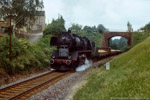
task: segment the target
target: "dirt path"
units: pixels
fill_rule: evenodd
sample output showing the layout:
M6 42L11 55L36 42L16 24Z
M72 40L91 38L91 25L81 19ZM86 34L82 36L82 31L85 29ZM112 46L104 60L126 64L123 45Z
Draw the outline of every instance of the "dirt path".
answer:
M30 43L34 43L41 39L43 37L43 33L37 33L35 34L25 34Z
M21 34L17 34L18 39L19 38L23 38L27 39L30 43L34 43L38 41L43 37L43 33L41 32L39 33L29 33Z

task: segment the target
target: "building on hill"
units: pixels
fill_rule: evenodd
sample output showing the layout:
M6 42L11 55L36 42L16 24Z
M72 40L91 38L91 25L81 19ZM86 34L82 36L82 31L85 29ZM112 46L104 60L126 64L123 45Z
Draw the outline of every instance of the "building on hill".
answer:
M32 33L41 32L45 29L45 11L37 11L35 15L35 21L30 21L34 23L32 24L30 24L28 28L30 28L30 32Z
M8 27L6 26L8 26L2 18L0 18L0 33L3 33L4 31L4 26Z
M16 33L20 33L18 34L23 33L37 33L42 32L45 28L45 11L36 11L35 18L35 20L32 20L29 18L28 17L26 23L27 25L21 28L15 28L15 25L16 23L14 19L11 20L11 24L13 29L15 30L12 30ZM10 22L9 18L6 18L4 21L3 18L0 18L0 33L7 33L9 32Z
M8 33L9 31L10 24L10 20L11 19L7 18L4 20L2 17L0 20L0 33ZM12 28L14 26L15 22L12 18L11 22Z

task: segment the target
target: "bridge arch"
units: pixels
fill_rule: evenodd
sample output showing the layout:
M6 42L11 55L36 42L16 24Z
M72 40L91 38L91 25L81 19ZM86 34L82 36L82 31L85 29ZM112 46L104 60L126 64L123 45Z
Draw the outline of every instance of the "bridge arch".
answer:
M102 40L102 47L106 48L109 47L109 40L113 37L117 36L121 36L127 39L128 41L128 45L131 46L132 34L131 32L104 32Z

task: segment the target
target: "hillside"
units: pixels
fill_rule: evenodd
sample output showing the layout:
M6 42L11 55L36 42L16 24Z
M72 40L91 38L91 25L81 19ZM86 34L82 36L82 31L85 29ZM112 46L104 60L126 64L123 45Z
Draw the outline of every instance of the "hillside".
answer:
M50 37L53 35L48 35L46 36L36 43L34 44L30 44L27 40L23 39L18 39L17 37L13 36L12 39L12 60L10 63L9 58L9 45L7 41L9 40L9 37L7 36L1 39L0 40L0 74L0 78L4 76L2 75L10 75L18 73L24 74L22 73L32 72L32 69L40 69L45 68L49 66L49 60L51 53L54 49L54 47L50 47L49 44Z
M139 43L143 41L148 37L150 36L150 33L148 32L133 32L132 35L132 47L133 47Z
M137 45L129 51L119 56L111 62L111 66L109 71L106 71L105 66L93 70L89 76L87 84L76 93L74 97L74 100L97 100L124 99L128 99L126 100L133 99L150 99L150 54L150 37L145 40Z

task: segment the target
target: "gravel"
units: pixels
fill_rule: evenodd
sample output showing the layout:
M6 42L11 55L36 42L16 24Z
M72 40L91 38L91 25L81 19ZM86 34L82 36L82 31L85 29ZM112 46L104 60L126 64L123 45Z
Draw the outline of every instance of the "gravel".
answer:
M85 72L87 71L84 71L80 72L76 72L67 77L52 85L46 89L34 95L27 99L28 100L64 100L68 93L71 88L85 76Z
M93 64L92 67L89 68L85 70L80 72L76 72L65 78L52 85L46 89L34 95L27 99L28 100L72 100L72 98L69 98L75 93L71 93L74 87L78 86L81 83L86 84L84 83L86 78L86 77L90 71L94 68L99 67L99 65L104 63L112 59L114 57L110 57L110 58L99 61ZM68 94L72 94L70 95L68 97Z

